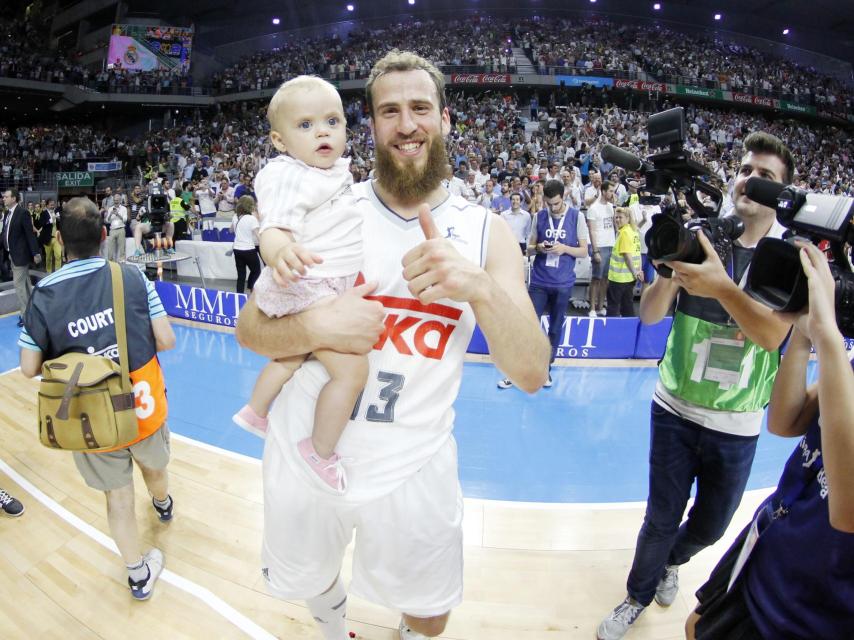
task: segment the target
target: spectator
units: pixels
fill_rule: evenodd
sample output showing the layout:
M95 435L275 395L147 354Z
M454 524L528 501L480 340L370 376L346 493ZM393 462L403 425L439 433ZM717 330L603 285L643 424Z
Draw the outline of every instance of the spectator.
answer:
M587 228L579 211L571 208L565 203L563 184L558 180L547 182L544 192L547 207L536 213L528 242L528 251L536 253L530 277L529 293L538 319L547 311L549 316L548 335L551 346L550 368L555 359L563 332L564 322L575 279L575 259L587 256ZM498 387L502 389L510 388L513 384L509 377L498 382ZM551 387L552 381L550 372L544 387ZM513 194L514 201L520 194Z

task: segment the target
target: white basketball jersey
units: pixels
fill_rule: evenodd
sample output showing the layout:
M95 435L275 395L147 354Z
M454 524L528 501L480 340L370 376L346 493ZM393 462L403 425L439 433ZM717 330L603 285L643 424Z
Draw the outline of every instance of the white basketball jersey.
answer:
M476 323L470 304L443 299L425 306L410 293L402 276L402 257L425 239L417 218L407 221L385 206L377 196L370 181L353 185L354 194L365 208L363 225L364 259L360 281L379 282L370 298L381 302L386 309L385 330L369 355L369 379L335 451L345 459L349 485L347 495L339 499L349 504L363 502L387 494L424 466L450 437L454 419L453 403L459 390L465 353ZM306 475L310 473L296 451L295 443L311 434L316 397L329 376L318 361L312 360L304 364L285 387L273 407L267 446L279 446L288 462ZM458 196L450 196L432 211L436 226L463 256L482 267L485 263L491 214L485 208L468 202Z

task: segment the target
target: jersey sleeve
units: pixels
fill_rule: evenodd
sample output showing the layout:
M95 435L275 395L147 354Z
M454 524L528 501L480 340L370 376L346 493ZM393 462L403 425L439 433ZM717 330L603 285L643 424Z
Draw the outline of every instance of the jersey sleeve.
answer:
M154 319L165 316L168 315L167 314L160 298L155 288L154 283L146 279L146 288L148 296L149 318Z
M24 315L24 326L21 331L17 343L18 347L34 351L47 352L49 345L49 336L47 324L35 304L32 304L37 300L36 296L38 289L33 290L30 303Z
M138 274L145 286L148 300L149 316L152 319L166 316L167 314L153 282L146 277L142 265L135 265L136 269L134 275Z

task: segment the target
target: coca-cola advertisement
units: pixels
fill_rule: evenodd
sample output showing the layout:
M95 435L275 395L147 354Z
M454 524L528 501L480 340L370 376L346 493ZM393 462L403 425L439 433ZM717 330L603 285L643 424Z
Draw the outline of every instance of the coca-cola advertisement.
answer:
M644 91L667 92L667 85L664 83L623 79L618 79L614 81L614 88L629 88L638 91Z
M773 108L775 106L773 98L733 92L733 101L743 103L769 107Z
M475 84L482 85L511 84L511 78L510 74L483 74L473 73L471 74L451 74L451 84Z

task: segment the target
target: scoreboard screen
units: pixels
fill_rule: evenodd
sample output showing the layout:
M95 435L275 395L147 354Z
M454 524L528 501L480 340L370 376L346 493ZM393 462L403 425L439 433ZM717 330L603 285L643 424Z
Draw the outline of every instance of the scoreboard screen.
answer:
M150 71L159 69L187 72L190 68L193 33L193 29L182 27L114 24L112 29L107 60L108 68L119 68L143 71Z

